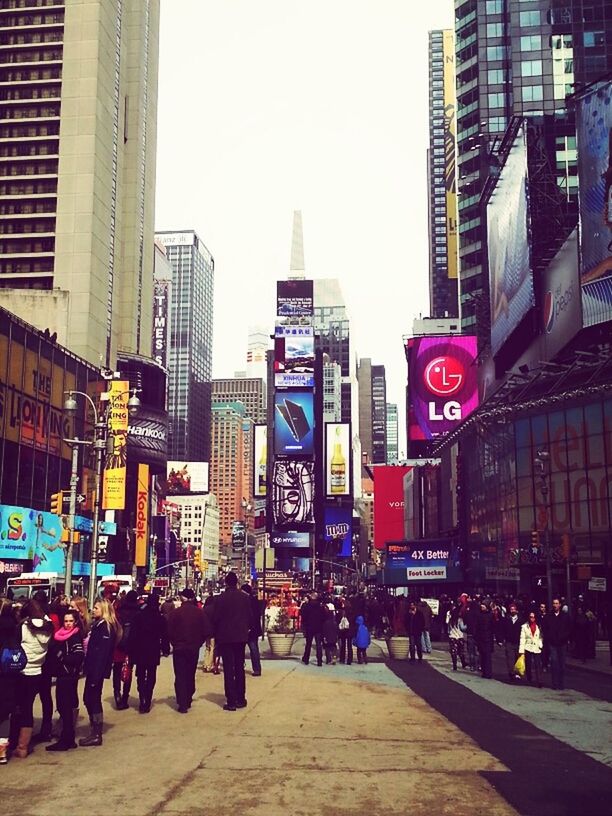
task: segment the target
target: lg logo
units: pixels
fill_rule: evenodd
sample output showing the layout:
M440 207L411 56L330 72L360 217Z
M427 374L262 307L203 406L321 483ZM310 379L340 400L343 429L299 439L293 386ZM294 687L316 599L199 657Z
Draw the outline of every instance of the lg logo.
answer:
M424 375L425 385L431 393L438 397L449 397L460 390L464 382L464 368L460 361L453 357L441 356L432 360L425 369ZM449 400L441 406L441 414L439 408L433 400L428 403L430 421L461 420L461 404L454 400Z

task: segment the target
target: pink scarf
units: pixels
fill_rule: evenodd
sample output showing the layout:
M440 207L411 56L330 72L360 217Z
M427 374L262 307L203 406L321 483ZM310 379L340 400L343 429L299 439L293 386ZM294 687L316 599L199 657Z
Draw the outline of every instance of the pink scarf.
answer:
M64 627L59 628L54 635L54 639L58 641L65 641L79 632L78 626L77 628L76 626L71 629L67 629Z

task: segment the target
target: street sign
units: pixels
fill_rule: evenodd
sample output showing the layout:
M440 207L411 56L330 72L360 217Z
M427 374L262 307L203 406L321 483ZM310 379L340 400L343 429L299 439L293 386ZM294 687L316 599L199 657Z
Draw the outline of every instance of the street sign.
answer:
M85 494L78 494L76 499L77 503L78 504L82 504L86 503L87 498Z
M75 516L75 529L80 532L87 533L93 532L93 521L85 517L79 516Z
M591 577L588 582L588 588L590 591L605 592L607 591L607 581L605 577Z
M115 522L103 521L98 522L98 531L100 535L116 535L117 531L117 525Z

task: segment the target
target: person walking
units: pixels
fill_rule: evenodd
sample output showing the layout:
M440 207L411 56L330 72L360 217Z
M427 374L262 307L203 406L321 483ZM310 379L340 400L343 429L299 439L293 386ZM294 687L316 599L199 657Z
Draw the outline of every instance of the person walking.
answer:
M252 625L249 632L247 644L249 649L253 676L261 676L262 671L258 640L262 636L261 617L261 609L260 604L250 585L245 583L241 589L249 596L251 607L252 621Z
M160 663L160 653L167 657L170 652L170 646L166 618L160 613L158 596L154 594L148 596L144 604L135 616L131 624L129 647L129 655L130 661L135 667L137 686L139 697L139 713L150 713L154 688L156 683L157 669Z
M357 651L357 660L359 664L367 664L367 649L371 642L370 633L365 623L363 615L358 615L356 619L356 633L353 641Z
M519 646L519 654L524 655L526 663L525 672L528 683L532 683L535 674L535 682L539 689L542 685L541 680L541 656L543 645L542 633L537 621L535 610L528 613L528 621L521 626Z
M557 597L552 600L552 609L543 619L543 640L548 650L552 689L559 690L564 690L566 648L571 632L571 627L568 613L561 611L561 599Z
M539 605L537 615L538 624L543 634L544 631L544 619L547 614L547 610L546 603L542 602ZM548 647L545 641L544 642L541 657L542 668L543 672L547 672L549 667L549 658Z
M490 601L482 600L480 604L480 612L475 625L475 638L480 658L481 672L482 677L486 679L492 679L493 675L492 670L492 658L494 647L494 621L490 609Z
M254 609L251 596L239 589L237 575L230 571L225 578L225 591L217 598L213 607L213 622L216 646L223 662L224 684L226 703L223 707L225 711L234 711L238 708L246 707L245 650L249 635L254 625Z
M335 612L327 608L322 630L326 660L326 664L330 664L335 665L337 660L337 649L339 634L339 628Z
M339 653L339 657L340 663L350 665L352 664L353 651L352 642L355 633L348 616L348 611L346 607L338 612L338 633L340 646Z
M471 599L464 594L461 597L464 610L461 614L463 620L466 626L466 637L467 659L469 670L473 672L478 671L479 666L477 642L476 641L476 626L479 615L479 605L476 599Z
M174 685L178 712L183 714L188 712L191 706L196 687L195 677L200 649L210 632L207 617L203 609L197 608L194 590L187 587L180 592L181 605L169 613L167 621L169 638L173 651L173 664L175 679Z
M418 604L417 609L422 613L424 621L424 626L421 638L422 651L425 653L430 654L432 651L430 631L431 631L431 624L433 617L433 611L427 602L421 599Z
M129 695L131 687L133 667L129 652L132 623L139 611L138 596L136 590L129 590L121 601L116 604L116 615L122 629L122 637L115 645L113 656L112 678L114 699L117 711L129 708Z
M111 602L106 599L99 599L95 602L92 612L92 624L89 636L84 666L85 682L83 700L89 716L90 732L88 736L79 740L79 745L83 747L102 746L103 718L102 693L104 680L110 678L112 669L114 647L116 642L121 640L122 631Z
M21 611L20 629L21 645L27 657L27 664L18 675L15 689L16 705L11 718L10 737L10 745L13 750L12 757L23 759L29 756L33 730L33 705L40 688L42 669L46 659L49 644L54 631L53 623L45 614L39 603L32 599L25 604Z
M0 765L7 763L8 759L9 734L11 716L14 712L16 704L16 689L18 673L18 665L13 669L0 667ZM16 653L20 647L20 631L12 601L7 598L0 598L0 655L6 650Z
M448 633L449 645L453 671L457 671L457 661L460 660L462 668L466 668L465 647L465 625L460 615L460 610L458 606L454 606L447 614L446 624Z
M210 624L210 635L206 638L204 655L201 666L203 673L210 673L219 674L219 670L217 664L218 660L215 659L215 640L213 635L212 622L212 609L216 598L211 590L208 594L203 604L203 609L209 620Z
M510 603L508 610L508 614L502 619L500 628L501 638L504 644L506 663L508 678L512 681L521 679L514 668L519 654L519 645L523 622L520 618L516 603Z
M405 618L405 624L407 635L409 638L409 653L411 662L415 662L415 650L419 661L422 661L423 656L422 643L422 634L424 630L425 623L423 613L418 609L415 602L411 601L408 607L408 611Z
M52 741L53 713L54 709L52 691L52 677L46 659L42 666L39 680L38 693L41 702L42 716L40 728L37 734L33 735L32 739L33 743ZM54 633L60 628L61 622L57 605L49 602L46 592L39 589L33 596L33 600L39 605L44 615L52 621Z
M302 661L305 665L309 664L313 638L315 642L317 665L322 666L323 651L322 648L322 633L324 618L324 611L317 593L312 591L307 602L302 605L301 614L302 629L305 639L305 647Z
M62 627L56 631L50 644L47 659L52 675L56 677L56 705L61 721L61 735L57 741L46 747L46 751L66 751L77 747L75 740L75 728L79 710L78 683L80 672L84 659L84 653L82 631L78 613L69 608L64 614Z

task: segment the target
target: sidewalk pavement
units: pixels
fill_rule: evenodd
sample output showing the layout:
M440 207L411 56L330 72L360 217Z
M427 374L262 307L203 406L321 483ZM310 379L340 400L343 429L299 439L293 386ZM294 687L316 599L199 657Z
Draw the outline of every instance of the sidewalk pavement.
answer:
M597 641L596 646L596 656L584 662L568 655L566 662L567 666L573 668L586 671L604 673L602 674L612 675L612 666L610 660L610 649L608 641Z
M290 660L264 660L262 677L247 676L248 708L234 712L223 712L223 677L198 672L196 699L188 715L178 715L173 697L171 661L162 660L152 713L140 716L135 708L116 712L110 705L110 681L105 685L105 729L103 746L53 754L38 746L27 760L12 759L0 772L4 800L10 812L26 816L51 816L85 807L89 813L107 812L135 816L177 816L213 813L217 816L349 816L393 816L437 814L444 816L473 816L475 805L488 816L509 816L516 812L490 783L489 777L506 777L507 768L416 695L382 662L348 666L304 666L300 660L302 643L297 642ZM78 731L83 736L85 719L82 714Z

